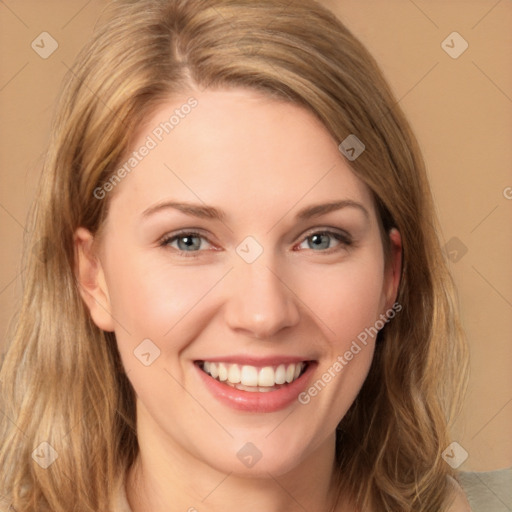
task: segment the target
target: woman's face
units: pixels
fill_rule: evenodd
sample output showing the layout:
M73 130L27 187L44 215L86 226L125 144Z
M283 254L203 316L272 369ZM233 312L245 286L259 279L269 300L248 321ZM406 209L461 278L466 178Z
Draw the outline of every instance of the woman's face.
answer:
M196 459L221 471L255 475L285 473L324 449L332 452L336 427L353 402L369 370L374 348L374 334L395 301L400 261L399 233L392 231L392 265L386 266L375 207L369 189L353 174L335 142L314 115L296 105L270 99L254 91L238 89L196 93L186 109L188 95L162 105L142 127L133 146L136 164L101 200L112 201L96 260L80 252L80 272L83 292L97 326L115 332L123 364L137 395L138 436L150 439L153 450ZM88 247L89 233L79 228L76 240L81 251Z

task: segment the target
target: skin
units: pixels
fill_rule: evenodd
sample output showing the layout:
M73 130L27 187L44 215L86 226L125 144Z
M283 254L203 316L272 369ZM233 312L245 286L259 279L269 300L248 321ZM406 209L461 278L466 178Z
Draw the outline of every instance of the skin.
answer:
M258 356L295 355L317 362L311 382L317 381L366 327L370 327L395 303L401 266L401 240L397 230L390 231L391 255L386 266L376 210L369 189L356 177L325 127L310 113L299 106L269 98L249 89L193 92L199 104L103 200L112 201L101 239L80 227L75 235L81 293L98 328L115 332L123 364L137 395L137 422L140 456L127 476L127 497L134 512L205 511L257 511L328 510L332 499L335 430L363 384L373 356L374 340L370 338L367 345L306 406L297 401L283 410L267 413L237 411L216 400L202 382L192 361L233 354L249 354ZM212 206L225 212L224 221L195 217L169 207L144 217L146 209L170 200ZM191 95L182 95L160 106L137 134L132 148L139 148L151 132ZM201 231L200 248L192 258L178 252L178 239L161 246L162 237L190 228ZM351 200L361 207L348 206L310 219L298 220L297 213L308 206L342 200ZM252 236L264 251L253 263L246 263L235 250L247 236ZM160 349L159 357L146 367L133 352L147 338ZM250 468L241 463L236 453L249 441L260 450L262 458ZM349 234L351 245L326 236L322 247L314 246L312 235L327 231ZM337 510L353 510L345 497Z

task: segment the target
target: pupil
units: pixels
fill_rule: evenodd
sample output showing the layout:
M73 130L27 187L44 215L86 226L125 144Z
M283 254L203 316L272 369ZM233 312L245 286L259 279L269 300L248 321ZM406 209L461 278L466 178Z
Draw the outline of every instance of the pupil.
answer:
M329 238L325 235L327 234L316 234L311 237L312 244L313 243L315 248L328 248L329 244ZM324 237L323 241L322 237Z
M199 237L191 236L183 236L179 241L179 245L186 248L192 248L196 249L199 247L198 238Z

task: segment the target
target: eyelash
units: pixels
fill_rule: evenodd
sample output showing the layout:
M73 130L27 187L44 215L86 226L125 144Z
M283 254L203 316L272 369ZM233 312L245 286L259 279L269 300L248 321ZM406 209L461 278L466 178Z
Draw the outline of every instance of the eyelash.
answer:
M323 250L315 251L312 249L307 249L314 252L320 252L326 254L330 254L339 250L349 247L353 244L353 240L348 233L342 233L326 229L323 229L311 232L305 236L303 238L299 245L300 245L309 238L313 237L315 235L329 235L340 243L340 245ZM207 237L200 233L195 231L182 231L171 235L164 236L158 244L162 247L169 247L170 243L185 237L198 237L205 240L211 244ZM191 251L185 251L175 248L171 248L179 255L185 257L198 257L203 250Z

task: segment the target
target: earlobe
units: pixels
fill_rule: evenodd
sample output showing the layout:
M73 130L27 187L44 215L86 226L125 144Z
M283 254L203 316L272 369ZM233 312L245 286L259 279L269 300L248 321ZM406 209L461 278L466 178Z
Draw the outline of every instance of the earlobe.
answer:
M115 326L111 311L110 299L103 269L99 258L95 251L94 240L94 236L86 229L81 227L76 230L74 237L75 255L75 274L79 287L80 293L91 314L91 318L98 327L103 330L113 332Z

